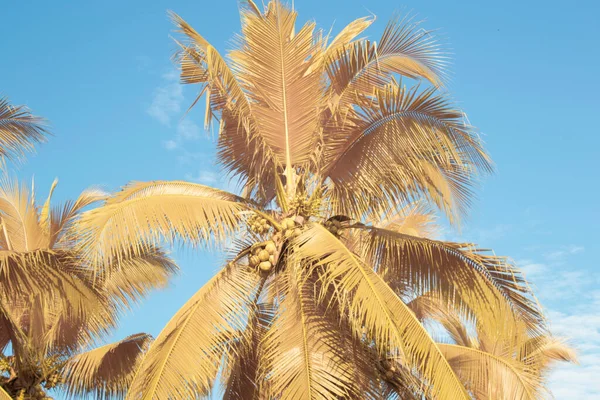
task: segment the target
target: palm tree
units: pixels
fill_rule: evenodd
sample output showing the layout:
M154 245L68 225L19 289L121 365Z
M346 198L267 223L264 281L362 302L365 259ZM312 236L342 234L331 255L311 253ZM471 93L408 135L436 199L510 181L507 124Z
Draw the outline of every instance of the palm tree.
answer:
M3 160L8 159L12 160L19 159L25 151L32 151L36 143L43 141L47 132L44 127L44 121L40 118L32 115L26 107L22 106L12 106L9 102L7 98L0 97L0 156Z
M440 303L439 297L424 294L411 301L409 305L417 317L423 322L428 319L436 321L444 327L447 337L451 339L451 343L438 343L439 347L453 368L475 399L512 399L547 398L549 393L544 381L551 366L555 361L577 362L576 353L561 339L539 333L533 335L527 332L526 326L520 322L507 324L505 319L489 317L484 321L471 320Z
M533 334L546 332L543 316L519 271L505 258L492 255L471 245L426 238L428 217L419 217L414 209L432 204L456 222L468 209L472 188L479 176L491 170L491 163L472 127L442 91L444 58L432 35L410 20L391 20L378 43L358 38L374 19L358 18L331 40L310 22L295 30L296 12L274 0L262 11L250 0L241 5L242 32L226 62L213 46L175 13L172 18L184 37L178 57L183 83L200 85L198 100L206 98L206 123L219 122L218 157L227 172L238 181L243 195L183 181L133 182L82 217L79 227L86 256L95 265L109 265L124 254L138 255L143 245L182 240L193 245L227 245L231 260L178 311L149 348L127 393L129 399L195 398L209 395L218 379L227 399L405 398L467 399L472 395L444 352L408 305L422 293L435 293L442 303L481 321L508 316ZM422 83L407 87L399 78Z
M79 250L75 222L83 209L105 198L105 193L94 189L86 190L73 202L52 208L49 203L57 181L52 185L48 198L42 206L36 205L33 190L6 177L0 184L0 293L0 398L37 399L49 398L44 391L56 387L74 396L93 395L97 398L122 397L151 338L145 334L132 335L118 342L93 349L90 348L116 325L119 315L154 288L164 286L176 268L170 259L155 247L147 246L134 257L124 256L114 265L110 266L111 274L100 274L89 265Z

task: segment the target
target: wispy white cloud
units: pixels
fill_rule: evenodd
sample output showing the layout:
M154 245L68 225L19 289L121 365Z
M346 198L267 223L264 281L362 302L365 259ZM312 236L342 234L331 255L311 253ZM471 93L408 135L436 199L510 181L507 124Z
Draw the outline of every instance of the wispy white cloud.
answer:
M182 86L177 82L177 78L173 79L172 73L163 74L163 83L157 88L155 90L153 97L152 102L146 111L150 116L159 121L162 125L170 126L171 120L181 112L181 105L184 99Z
M549 376L550 387L556 399L585 399L600 398L600 350L600 315L598 311L600 307L600 301L590 301L570 311L563 312L553 311L548 312L551 323L551 328L555 335L565 337L575 346L579 354L579 365L559 365ZM598 298L600 292L593 292L590 296Z
M185 101L183 90L183 86L178 82L179 72L176 70L172 70L162 75L162 82L160 86L156 88L150 105L146 110L149 115L165 126L170 128L173 122L176 122L175 131L172 139L163 141L163 147L168 150L181 149L186 141L196 140L201 137L201 128L188 116L183 118L183 105Z
M168 140L163 142L164 147L168 150L173 150L177 148L178 146L177 142L173 140Z
M567 256L575 254L581 253L586 249L582 246L576 245L570 245L568 246L564 246L559 250L555 250L544 254L544 258L550 261L555 262L562 262Z
M212 171L206 170L201 170L194 174L186 174L186 179L192 181L207 185L213 185L218 182L218 174Z
M555 399L583 399L600 398L600 382L597 377L600 376L600 299L600 290L596 290L600 283L600 278L586 270L572 267L574 260L571 258L584 251L583 246L570 245L548 252L540 252L545 262L538 262L526 259L518 261L517 263L535 287L537 296L545 306L552 333L556 336L565 338L579 352L579 365L566 364L562 363L557 365L548 378L549 386Z
M183 140L194 140L200 138L200 129L198 125L188 118L183 120L178 124L177 129L177 137Z

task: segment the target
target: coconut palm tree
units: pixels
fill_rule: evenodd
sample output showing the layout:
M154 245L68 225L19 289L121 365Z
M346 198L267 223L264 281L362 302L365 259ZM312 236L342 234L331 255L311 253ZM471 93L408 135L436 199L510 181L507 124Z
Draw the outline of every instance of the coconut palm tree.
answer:
M178 55L183 83L199 85L198 101L204 98L207 125L218 120L218 157L225 170L240 183L241 195L185 181L133 182L82 217L79 224L84 252L92 265L109 265L124 254L139 255L143 245L181 240L194 245L225 245L231 257L221 270L178 311L149 348L127 393L129 399L184 399L208 396L219 380L227 399L408 398L467 399L472 395L444 352L409 306L410 301L424 293L435 293L443 303L483 322L507 314L530 332L545 332L543 316L519 271L505 258L492 255L469 244L428 239L428 217L418 216L414 209L431 205L456 222L468 209L472 188L480 175L491 171L491 162L475 132L441 88L445 80L443 55L432 35L409 19L390 21L378 42L358 38L374 19L364 17L349 24L332 40L308 22L296 30L296 12L275 0L262 9L249 0L241 4L242 31L226 61L209 42L175 13L172 18L183 36Z
M50 207L51 197L57 182L53 184L47 200L40 207L36 204L33 191L13 180L5 178L0 184L0 299L0 398L37 399L47 398L46 390L58 388L74 396L93 395L97 398L118 397L124 393L150 340L147 334L135 334L115 343L96 348L90 348L116 325L119 315L154 288L164 286L176 268L170 259L155 247L149 246L139 250L138 255L121 257L117 265L110 266L111 274L98 274L96 269L87 264L78 247L78 238L74 228L76 220L83 209L105 198L105 192L93 189L84 191L76 200L57 207Z
M483 321L473 320L441 303L439 297L429 293L420 296L410 302L409 306L420 320L424 322L428 319L436 321L443 326L451 343L438 343L439 347L446 357L452 367L475 399L512 399L547 398L549 393L545 385L545 378L552 364L558 361L577 363L575 351L569 347L564 340L545 334L528 332L524 324L520 322L506 324L506 318L495 318L491 315Z
M44 127L44 121L40 118L32 115L26 107L22 106L14 106L9 103L8 99L4 97L0 97L0 156L3 160L8 159L13 160L18 159L23 155L25 151L32 151L35 144L43 141L47 132Z

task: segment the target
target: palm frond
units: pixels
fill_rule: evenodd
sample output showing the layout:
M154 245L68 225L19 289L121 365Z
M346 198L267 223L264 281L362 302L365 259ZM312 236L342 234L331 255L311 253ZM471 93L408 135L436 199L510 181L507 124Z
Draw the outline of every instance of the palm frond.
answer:
M233 175L243 178L246 184L261 192L274 187L272 180L279 164L271 149L261 134L252 107L250 99L239 82L237 77L213 46L180 17L172 13L172 18L179 31L187 37L189 44L179 44L181 50L177 56L181 69L181 79L184 84L201 84L200 93L190 108L195 105L202 95L206 96L207 105L205 120L207 126L213 118L220 118L218 150L218 156L221 162Z
M309 68L306 73L310 73L323 67L327 66L327 61L336 56L338 52L347 47L351 42L354 39L370 26L375 20L375 16L371 17L365 17L359 18L351 22L342 29L329 44L324 43L327 47L321 52L317 52L312 61L312 64Z
M238 80L252 101L252 110L257 122L258 130L280 164L289 171L294 167L307 163L316 139L318 127L318 115L321 99L321 76L317 73L304 74L310 65L309 58L316 50L313 44L314 23L310 23L303 26L299 31L295 32L296 13L288 9L279 2L270 2L267 14L258 17L255 13L247 13L243 15L242 36L239 37L239 50L232 52L231 56Z
M56 245L65 246L73 246L77 240L77 231L73 229L77 218L79 218L85 208L106 199L110 196L102 190L95 188L91 188L83 191L75 201L66 201L62 206L53 208L49 210L49 222L47 227L48 231L48 247L52 247ZM43 212L40 217L42 222L44 218Z
M369 219L365 222L370 223L377 227L413 236L430 238L440 229L436 223L436 217L432 210L427 208L425 202L416 202L406 205L399 209L395 206L391 206L383 215Z
M0 389L0 400L12 400L12 398L1 386Z
M327 64L327 71L331 89L334 94L334 109L343 109L353 102L357 95L368 95L372 93L373 89L382 87L389 83L395 73L410 78L421 78L429 81L435 86L439 86L444 78L444 72L445 60L440 48L432 34L422 29L409 18L402 19L394 18L388 24L378 44L365 39L354 42L338 50L337 54L332 52Z
M0 240L3 250L16 251L29 251L39 249L43 241L43 233L38 222L38 215L34 204L31 203L31 194L27 186L5 175L0 182L0 221L2 225L2 240Z
M449 344L437 344L458 375L478 398L502 398L520 400L533 400L539 398L539 393L542 389L541 379L528 371L525 366L507 357L501 357L472 348Z
M68 360L62 373L66 385L65 392L75 398L82 398L92 393L96 399L123 398L131 382L139 364L152 339L149 335L141 333L129 336L120 341L113 343L78 354Z
M530 368L533 368L543 374L548 370L551 364L558 361L574 363L578 362L576 351L572 347L568 345L564 339L554 337L546 335L539 335L528 339L521 344L519 351L519 359Z
M490 160L471 128L464 122L462 112L454 108L444 96L431 89L418 92L417 88L408 89L393 82L381 89L376 89L372 97L363 98L357 111L350 114L342 126L337 125L326 138L326 172L336 186L360 192L356 197L353 215L361 215L383 199L397 204L410 202L414 198L424 197L431 200L451 217L464 213L469 206L470 190L479 171L487 172L491 170ZM349 196L342 194L340 198Z
M120 192L107 200L105 205L84 213L78 223L78 229L82 239L82 247L92 260L108 262L122 254L141 255L146 245L159 245L163 239L170 241L179 238L193 244L224 240L235 230L242 216L241 211L251 209L250 204L243 199L224 191L197 184L180 181L153 181L145 183L134 183L127 186Z
M33 151L35 144L45 141L45 137L48 133L46 130L44 120L31 114L29 110L23 106L12 106L9 102L7 98L0 98L0 156L8 159L17 160L21 158L25 152Z
M364 227L370 232L366 250L376 271L398 292L405 293L407 287L419 288L423 293L431 291L450 290L456 300L465 301L473 311L499 307L498 300L504 302L533 330L543 330L544 324L543 315L519 271L504 258L492 255L486 255L472 246L465 244L437 241L371 227Z
M111 301L119 302L120 308L130 308L132 303L139 302L153 290L166 287L169 281L178 271L178 265L162 251L156 247L148 246L140 255L134 256L123 256L116 267L108 267L113 271L102 280L102 287L106 292Z
M240 339L248 320L248 311L252 304L260 279L254 271L249 271L246 266L230 263L189 300L175 315L152 344L139 369L127 395L127 399L184 398L195 398L210 392L218 372L223 353L228 348L228 344Z
M353 398L362 394L353 392L352 367L342 356L343 348L340 341L340 334L334 323L317 310L312 291L314 286L296 281L294 269L290 269L287 275L280 278L284 294L273 322L264 339L264 368L261 381L267 381L266 393L269 398L292 399Z
M366 333L370 339L374 341L380 354L384 356L397 356L405 358L409 366L417 369L429 383L433 395L438 398L449 399L468 398L467 392L446 361L436 344L425 329L406 305L375 272L353 253L339 240L322 226L314 224L299 237L295 252L298 256L312 261L315 268L322 268L324 285L336 287L336 296L340 297L342 312L350 318L354 334L359 337Z
M260 386L259 375L260 365L263 361L263 343L265 335L274 318L275 307L270 303L254 303L250 312L247 327L240 341L232 345L230 350L226 352L222 379L224 383L223 399L232 400L251 400L260 398Z

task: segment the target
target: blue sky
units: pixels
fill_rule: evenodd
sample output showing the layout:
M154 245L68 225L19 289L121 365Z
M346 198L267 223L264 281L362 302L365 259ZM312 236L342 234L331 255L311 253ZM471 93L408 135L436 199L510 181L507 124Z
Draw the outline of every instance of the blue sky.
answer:
M436 29L452 55L450 92L467 113L472 124L478 127L497 165L497 174L486 179L461 234L446 231L446 237L470 239L512 258L524 268L548 313L556 333L569 336L580 351L581 366L562 367L553 373L551 386L557 399L600 398L600 276L595 258L600 220L598 167L600 136L595 120L599 110L600 25L596 22L600 7L594 2L503 1L499 2L429 0L396 2L388 0L296 0L301 22L312 18L326 31L333 24L335 32L354 18L374 14L379 18L367 34L376 39L393 11L416 13L428 29ZM132 180L186 179L228 188L214 160L214 135L202 129L202 110L196 109L182 120L196 89L179 85L170 57L175 49L166 10L177 11L219 49L225 51L234 32L240 30L236 1L109 1L97 2L14 2L2 8L0 92L16 104L26 104L37 114L49 119L54 136L15 173L24 180L34 176L41 197L56 176L61 180L54 198L59 201L74 197L91 184L114 190ZM143 330L156 335L173 314L217 269L220 256L189 249L174 251L183 271L167 290L156 293L124 321L115 339Z

